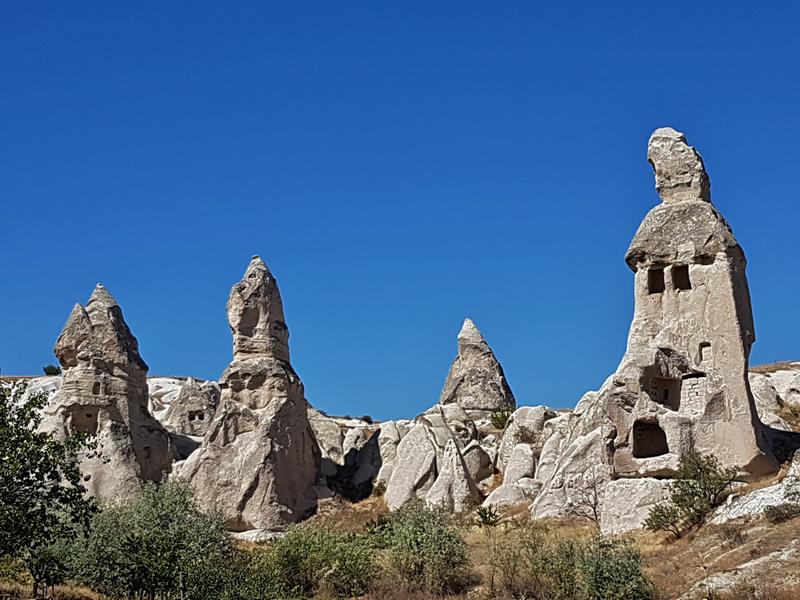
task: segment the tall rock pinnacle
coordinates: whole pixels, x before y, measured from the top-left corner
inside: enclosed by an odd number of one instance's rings
[[[507,383],[501,366],[480,332],[472,321],[466,318],[458,335],[458,355],[454,360],[444,386],[440,399],[440,404],[455,403],[465,409],[489,410],[510,409],[515,408],[515,399]]]
[[[313,489],[320,459],[320,452],[308,419],[303,385],[289,363],[288,330],[284,321],[282,303],[276,280],[262,260],[254,256],[242,280],[233,286],[228,302],[228,319],[234,336],[234,358],[220,379],[221,397],[220,406],[200,448],[189,457],[179,473],[194,485],[197,502],[207,508],[221,511],[231,529],[240,531],[256,529],[279,529],[308,515],[316,506],[316,496]]]
[[[75,305],[55,346],[55,353],[63,369],[63,387],[51,400],[44,423],[44,429],[69,431],[74,430],[97,435],[101,458],[85,458],[82,468],[90,475],[88,489],[97,496],[108,499],[122,497],[133,492],[142,481],[159,481],[169,469],[174,453],[170,436],[148,412],[147,366],[140,354],[137,340],[126,323],[118,303],[102,285],[98,283],[85,306]]]

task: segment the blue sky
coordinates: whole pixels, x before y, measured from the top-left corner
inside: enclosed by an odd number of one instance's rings
[[[4,374],[35,374],[54,359],[51,348],[74,302],[85,302],[96,282],[103,282],[118,299],[153,373],[217,378],[231,358],[232,342],[225,315],[226,296],[254,253],[263,256],[279,280],[290,330],[293,361],[312,403],[330,412],[410,417],[437,401],[463,317],[473,317],[501,360],[519,403],[571,407],[585,390],[595,389],[614,370],[623,352],[632,310],[632,275],[622,257],[643,215],[658,202],[645,153],[651,130],[665,124],[682,130],[703,155],[712,180],[712,196],[746,250],[757,332],[753,363],[800,358],[797,168],[800,163],[800,46],[796,32],[800,9],[788,3],[584,3],[356,2],[206,3],[8,2],[0,4],[0,220],[1,224],[0,365]]]

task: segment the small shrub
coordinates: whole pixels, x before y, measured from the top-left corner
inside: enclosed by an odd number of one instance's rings
[[[644,600],[655,597],[655,590],[641,571],[641,556],[632,546],[625,542],[609,538],[597,537],[589,543],[580,555],[579,564],[582,593],[586,599],[602,598],[604,600]]]
[[[490,417],[491,425],[496,429],[500,430],[504,430],[512,414],[512,411],[507,409],[502,409],[493,412]]]
[[[268,587],[276,592],[276,598],[288,593],[290,597],[307,597],[319,592],[325,592],[340,597],[361,596],[367,592],[377,570],[372,546],[365,535],[334,532],[324,527],[306,526],[293,527],[285,537],[277,540],[264,550],[259,552],[254,564],[253,571]]]
[[[378,481],[373,484],[372,491],[372,495],[376,497],[381,497],[385,494],[386,490],[386,481]]]
[[[51,364],[43,367],[43,371],[46,376],[52,376],[61,375],[62,371],[60,367]]]
[[[712,511],[721,504],[737,478],[738,467],[723,468],[715,455],[702,456],[696,453],[687,453],[681,457],[678,469],[670,487],[670,498],[668,502],[654,507],[645,521],[645,528],[654,531],[662,530],[670,532],[679,538],[684,528],[702,525]]]
[[[479,506],[476,511],[479,526],[486,528],[487,527],[494,527],[500,522],[500,516],[495,507],[491,506],[486,507],[482,506]]]
[[[600,536],[587,540],[563,540],[547,541],[540,530],[528,525],[511,532],[498,546],[497,565],[503,590],[508,596],[533,600],[645,600],[655,597],[654,588],[642,572],[640,556],[634,548],[625,542]]]
[[[799,516],[800,516],[800,503],[790,502],[774,506],[769,506],[764,509],[764,514],[768,521],[772,523],[778,523],[787,521]]]
[[[719,532],[722,539],[729,547],[737,547],[743,544],[746,540],[746,533],[738,526],[729,524],[722,527]]]
[[[420,505],[401,509],[381,519],[371,527],[377,546],[386,549],[391,569],[412,589],[423,589],[436,594],[458,589],[466,574],[468,561],[466,544],[453,524],[449,515],[436,510],[430,510]]]

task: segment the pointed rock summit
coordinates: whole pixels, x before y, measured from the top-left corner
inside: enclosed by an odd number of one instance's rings
[[[90,476],[87,486],[91,493],[105,499],[124,497],[134,492],[142,481],[159,481],[169,469],[175,455],[170,436],[148,411],[147,365],[140,355],[137,340],[126,323],[119,305],[103,285],[98,283],[85,306],[75,305],[56,343],[54,351],[63,369],[62,389],[51,399],[43,425],[44,429],[64,432],[79,431],[97,435],[100,453],[97,457],[84,459],[82,467]]]
[[[242,280],[233,286],[227,304],[228,320],[233,334],[234,344],[234,359],[242,359],[251,356],[268,356],[289,362],[289,332],[285,322],[281,297],[276,280],[262,259],[254,255]]]
[[[514,409],[515,399],[505,378],[503,370],[492,351],[473,321],[466,318],[458,335],[458,354],[453,363],[444,385],[439,404],[457,404],[464,409],[485,410]]]
[[[701,157],[694,147],[689,146],[683,134],[671,128],[658,128],[649,139],[647,157],[655,172],[656,188],[663,202],[668,203],[691,201],[699,201],[710,202],[710,183]]]
[[[229,528],[236,531],[279,529],[308,515],[316,509],[316,496],[313,489],[320,460],[320,452],[308,419],[303,385],[289,363],[288,330],[284,321],[282,303],[277,283],[262,259],[253,257],[242,280],[233,286],[228,302],[228,320],[234,336],[234,358],[220,379],[221,398],[220,405],[199,449],[191,455],[181,469],[180,475],[190,481],[195,488],[197,501],[204,507],[221,511],[227,520]]]

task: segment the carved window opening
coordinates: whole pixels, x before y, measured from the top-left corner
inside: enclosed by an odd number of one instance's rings
[[[87,410],[86,407],[76,406],[70,412],[70,424],[72,432],[79,432],[89,434],[96,434],[98,427],[98,415],[96,411],[92,410]]]
[[[202,420],[200,421],[204,420],[204,412],[202,411],[190,411],[188,415],[188,416],[189,421]]]
[[[674,290],[691,290],[691,284],[688,265],[674,265],[671,270],[673,284]]]
[[[648,270],[648,294],[655,294],[665,292],[665,287],[664,268],[652,268]]]
[[[634,458],[649,458],[668,454],[669,450],[665,433],[661,427],[656,423],[652,422],[636,421],[633,426],[632,435],[633,448],[632,450]]]
[[[650,396],[652,400],[672,410],[678,410],[680,406],[681,388],[681,380],[676,378],[654,377],[651,383]]]
[[[92,394],[94,395],[98,395],[100,394],[101,386],[100,382],[94,382],[92,390]]]
[[[699,346],[700,359],[701,363],[709,361],[712,359],[712,350],[710,342],[702,342]]]

